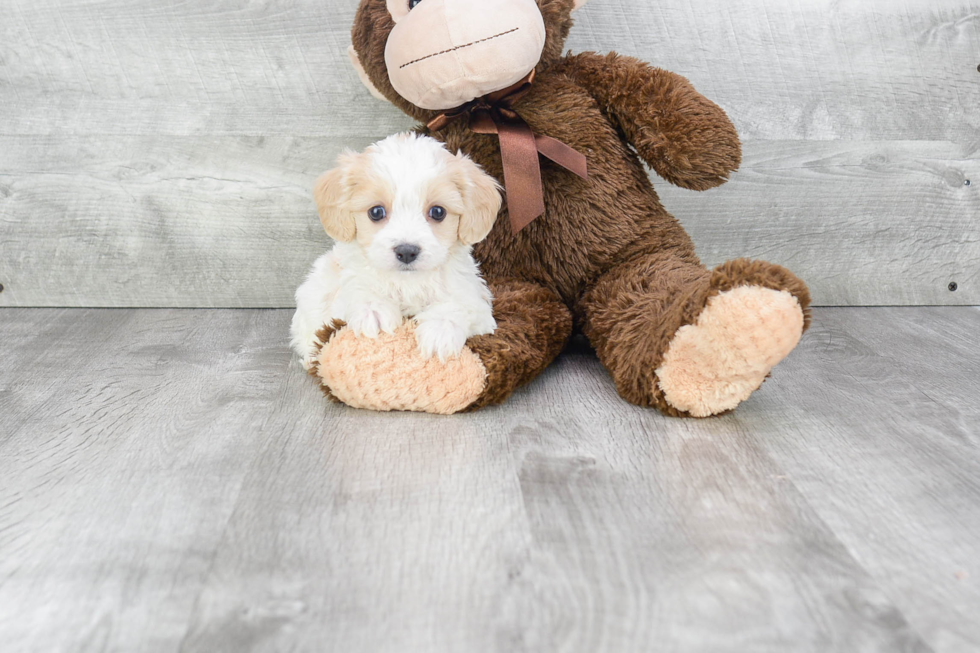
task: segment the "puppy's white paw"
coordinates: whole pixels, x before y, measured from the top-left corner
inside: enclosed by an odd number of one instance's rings
[[[497,324],[493,316],[491,311],[487,311],[486,314],[477,319],[472,326],[472,335],[482,335],[493,334],[497,328]]]
[[[379,302],[371,302],[355,306],[348,314],[347,325],[354,333],[376,339],[381,332],[392,334],[402,322],[403,318],[400,312],[395,306]]]
[[[441,361],[445,362],[448,358],[457,356],[462,350],[465,344],[467,336],[465,329],[448,320],[433,319],[420,322],[416,329],[416,339],[422,356],[427,359],[436,356]]]

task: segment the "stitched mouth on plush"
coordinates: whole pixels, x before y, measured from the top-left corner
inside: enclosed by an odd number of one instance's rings
[[[546,35],[542,14],[533,0],[486,0],[482,3],[463,0],[424,0],[398,16],[386,43],[385,58],[392,87],[403,97],[417,106],[435,110],[451,109],[482,96],[510,86],[528,74],[539,63]]]

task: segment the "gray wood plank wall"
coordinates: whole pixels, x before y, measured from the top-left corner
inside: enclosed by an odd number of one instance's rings
[[[293,290],[313,258],[330,244],[316,220],[308,187],[344,145],[356,148],[410,125],[408,119],[364,92],[344,56],[356,0],[227,1],[129,0],[4,0],[0,9],[0,285],[0,306],[291,306]],[[709,265],[739,255],[762,257],[791,267],[810,283],[818,304],[980,304],[980,3],[956,0],[593,0],[581,13],[568,47],[574,51],[616,49],[685,75],[730,113],[745,140],[745,165],[726,187],[700,194],[676,189],[654,179],[665,203],[688,227]]]

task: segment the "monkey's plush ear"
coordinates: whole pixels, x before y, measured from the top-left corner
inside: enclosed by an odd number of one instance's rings
[[[583,7],[588,1],[589,0],[574,0],[573,5],[573,11],[577,10]]]
[[[453,159],[451,167],[454,180],[463,198],[464,212],[460,218],[458,229],[459,241],[466,245],[472,245],[483,240],[491,231],[502,203],[499,184],[479,166],[462,153],[458,153]]]
[[[313,193],[322,225],[329,236],[336,241],[347,242],[354,240],[356,233],[356,226],[354,217],[345,205],[347,193],[347,174],[348,166],[342,161],[340,165],[322,175],[315,183]]]
[[[380,93],[371,81],[359,59],[353,44],[348,47],[348,55],[350,60],[362,83],[367,89],[373,97],[387,103],[389,100]]]

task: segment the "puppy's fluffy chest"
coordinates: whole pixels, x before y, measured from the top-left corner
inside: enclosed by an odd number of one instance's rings
[[[478,268],[471,254],[471,248],[460,246],[453,249],[443,266],[433,270],[418,271],[380,270],[370,264],[361,248],[355,244],[337,243],[331,253],[331,266],[337,275],[339,287],[358,288],[361,292],[385,299],[397,305],[403,317],[414,317],[431,306],[449,301],[477,304],[490,304],[492,299],[488,289],[479,276]]]
[[[379,295],[387,298],[398,305],[399,309],[405,317],[415,316],[429,306],[449,299],[450,295],[441,270],[416,272],[375,272],[372,284]]]

